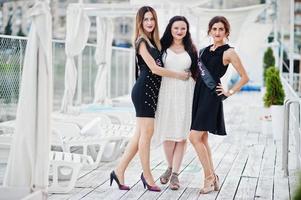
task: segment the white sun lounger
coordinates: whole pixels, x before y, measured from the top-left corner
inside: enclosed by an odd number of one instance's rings
[[[90,156],[83,155],[79,154],[62,152],[51,151],[49,155],[50,163],[50,171],[49,176],[51,177],[52,181],[52,182],[49,186],[48,192],[53,193],[67,193],[71,191],[74,187],[77,179],[79,175],[80,170],[84,165],[91,164],[94,162]]]
[[[99,128],[93,131],[97,132],[99,130],[97,134],[88,133],[89,127],[81,129],[75,124],[71,123],[57,122],[53,122],[53,129],[54,135],[51,144],[54,146],[60,146],[64,152],[72,152],[72,149],[76,148],[76,147],[81,149],[83,155],[88,155],[92,157],[94,161],[93,165],[88,166],[84,165],[87,167],[96,168],[101,161],[110,161],[114,160],[123,153],[125,147],[129,140],[129,131],[133,130],[128,127],[124,127],[124,130],[121,130],[120,127],[113,128],[109,126],[104,128],[99,127]]]

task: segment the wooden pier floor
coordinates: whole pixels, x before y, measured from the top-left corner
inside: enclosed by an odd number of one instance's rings
[[[224,102],[224,110],[228,135],[225,137],[210,135],[209,141],[212,148],[213,160],[217,173],[220,177],[221,187],[220,191],[204,195],[199,195],[199,190],[203,183],[203,170],[191,144],[189,144],[182,164],[179,177],[181,185],[180,189],[176,191],[170,190],[167,185],[161,185],[159,181],[159,176],[163,173],[167,166],[165,160],[162,147],[154,148],[151,152],[151,161],[152,173],[158,184],[162,189],[161,193],[151,192],[144,189],[140,180],[141,168],[138,156],[134,158],[125,174],[126,184],[131,185],[131,190],[127,191],[119,191],[115,183],[111,188],[109,185],[109,174],[116,165],[118,161],[103,163],[96,169],[92,171],[84,171],[77,181],[76,186],[69,194],[50,194],[49,199],[54,200],[73,199],[98,200],[115,200],[119,199],[126,200],[151,200],[155,199],[164,200],[198,200],[216,199],[220,200],[241,199],[282,199],[280,200],[292,199],[292,195],[297,184],[297,165],[294,152],[295,144],[292,136],[290,143],[289,166],[289,177],[284,177],[281,167],[281,162],[282,150],[280,141],[274,142],[272,137],[271,122],[263,121],[259,118],[263,117],[262,98],[260,93],[240,93],[230,98]]]

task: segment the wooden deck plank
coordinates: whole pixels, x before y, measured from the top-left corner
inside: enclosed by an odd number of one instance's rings
[[[97,199],[117,199],[122,198],[125,194],[129,193],[129,191],[125,191],[121,191],[117,188],[115,183],[114,182],[115,188],[110,187],[109,184],[109,178],[106,183],[97,187],[87,195],[87,197],[91,197],[97,195]],[[131,191],[136,191],[137,189],[134,188],[137,188],[138,186],[138,191],[142,191],[143,188],[141,183],[141,187],[139,187],[141,168],[139,162],[133,162],[133,164],[131,163],[126,171],[125,178],[127,186],[128,184],[131,188]],[[161,149],[157,148],[151,152],[151,158],[152,156],[151,164],[153,170],[155,168],[164,161],[162,159]],[[139,161],[138,157],[137,155],[134,159]]]
[[[261,169],[260,171],[260,175],[258,179],[258,183],[256,189],[255,195],[255,199],[272,199],[273,195],[273,191],[274,171],[274,167],[276,156],[276,149],[274,145],[267,145],[264,152],[263,156]]]
[[[157,184],[161,187],[162,191],[158,193],[156,192],[145,191],[140,197],[142,199],[157,199],[163,195],[161,194],[163,194],[169,190],[168,185],[169,184],[163,185],[161,184],[159,180],[159,176],[164,172],[162,170],[161,172],[157,174],[158,179],[157,180]],[[196,160],[196,154],[192,146],[193,145],[189,145],[189,152],[186,153],[186,157],[185,155],[182,163],[182,167],[179,174],[180,174],[181,178],[182,178],[181,172],[182,174],[183,170],[186,170],[189,165]],[[181,183],[182,182],[184,181],[180,179]],[[123,199],[128,199],[127,197]]]
[[[203,181],[203,175],[199,169],[199,171],[195,171],[185,170],[184,173],[191,173],[191,178],[185,190],[184,191],[181,195],[179,199],[183,200],[190,199],[196,199],[199,197],[199,193],[201,185],[201,184]],[[224,150],[224,155],[230,155],[226,153],[230,152],[229,151],[229,144],[222,143],[220,148],[216,151],[213,151],[213,164],[214,162],[215,166],[219,166],[221,161],[219,160],[225,158],[225,156],[220,156],[218,155],[223,155],[222,153]],[[199,160],[195,160],[195,161],[196,162],[191,164],[200,165]],[[196,173],[200,173],[199,175],[195,175]]]
[[[126,200],[135,200],[139,199],[146,200],[156,199],[161,200],[173,199],[186,200],[208,200],[219,199],[223,200],[234,199],[260,199],[264,200],[269,199],[291,199],[298,180],[294,138],[290,136],[289,171],[289,177],[284,177],[281,163],[282,149],[281,143],[273,141],[271,133],[263,132],[263,124],[259,119],[261,114],[258,102],[258,94],[243,93],[236,95],[225,102],[225,115],[228,137],[219,137],[210,135],[209,141],[212,148],[213,161],[221,183],[221,187],[220,191],[204,195],[199,195],[199,190],[203,183],[203,174],[201,165],[191,144],[189,144],[184,159],[179,177],[181,185],[180,189],[177,191],[170,190],[167,185],[164,186],[160,184],[158,179],[167,167],[162,147],[152,149],[151,154],[151,164],[152,172],[158,184],[162,189],[161,193],[150,192],[144,189],[140,180],[141,168],[138,156],[135,157],[126,171],[125,177],[126,183],[132,187],[130,191],[120,191],[117,187],[115,182],[111,188],[109,185],[109,173],[117,166],[118,161],[103,163],[96,169],[91,171],[81,171],[81,174],[76,183],[76,187],[68,194],[50,194],[49,199],[54,200],[72,199],[97,200],[95,199],[115,200],[119,199]],[[3,167],[5,165],[0,165],[0,172],[4,172]]]
[[[260,177],[258,182],[255,195],[255,199],[261,200],[272,199],[273,199],[273,178],[271,177]]]
[[[249,177],[258,177],[259,175],[260,170],[262,162],[264,150],[264,146],[262,145],[252,145],[254,146],[250,146],[248,150],[249,156],[247,164],[242,175],[242,176]]]
[[[242,177],[239,184],[238,189],[235,195],[235,199],[240,200],[253,200],[255,196],[255,192],[257,184],[257,178],[251,177]]]
[[[224,185],[225,180],[229,172],[233,165],[233,164],[239,153],[239,149],[234,146],[230,146],[232,147],[225,153],[225,155],[222,160],[219,164],[216,169],[216,174],[218,174],[220,183],[220,184],[221,189]],[[218,192],[214,192],[204,195],[200,195],[198,199],[201,200],[205,200],[216,199],[219,194],[219,190]]]
[[[273,199],[276,200],[288,200],[290,199],[289,188],[288,177],[278,177],[274,179],[274,192]]]
[[[290,199],[289,188],[289,184],[288,177],[284,177],[284,173],[282,169],[282,147],[280,142],[276,142],[276,149],[277,147],[276,156],[275,166],[274,179],[274,192],[273,196],[274,200],[285,200]]]
[[[260,173],[260,177],[267,178],[273,178],[274,174],[276,158],[276,149],[274,145],[267,145],[263,156],[262,165]]]
[[[248,159],[248,152],[246,148],[245,148],[240,151],[238,156],[236,158],[228,174],[227,175],[226,179],[217,197],[218,200],[231,199],[233,199],[241,178],[241,174],[242,174]]]
[[[188,165],[186,167],[181,173],[180,176],[180,180],[181,186],[179,190],[175,191],[168,189],[158,198],[159,200],[180,199],[183,194],[186,190],[185,189],[195,185],[191,185],[191,184],[195,178],[199,182],[204,179],[203,178],[202,173],[200,169],[201,169],[200,163],[198,158],[196,158]],[[230,146],[231,145],[224,143],[220,144],[216,144],[216,148],[213,148],[213,164],[218,163],[215,165],[218,165],[223,157],[223,155],[226,153]],[[198,168],[194,166],[198,166],[199,170],[192,170],[196,168]],[[199,185],[199,184],[200,183],[196,184]],[[198,196],[194,197],[197,198],[197,197]]]

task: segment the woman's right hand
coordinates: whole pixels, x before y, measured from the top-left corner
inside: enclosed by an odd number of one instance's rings
[[[191,76],[190,72],[178,72],[178,74],[176,78],[184,81],[189,79],[190,75]]]

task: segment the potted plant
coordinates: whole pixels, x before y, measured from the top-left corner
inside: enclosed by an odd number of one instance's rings
[[[277,69],[273,66],[268,68],[266,74],[266,92],[264,96],[264,106],[267,107],[271,107],[272,122],[273,136],[274,140],[280,140],[282,135],[283,130],[284,118],[284,105],[283,107],[285,96],[283,86],[280,79],[279,70]]]

